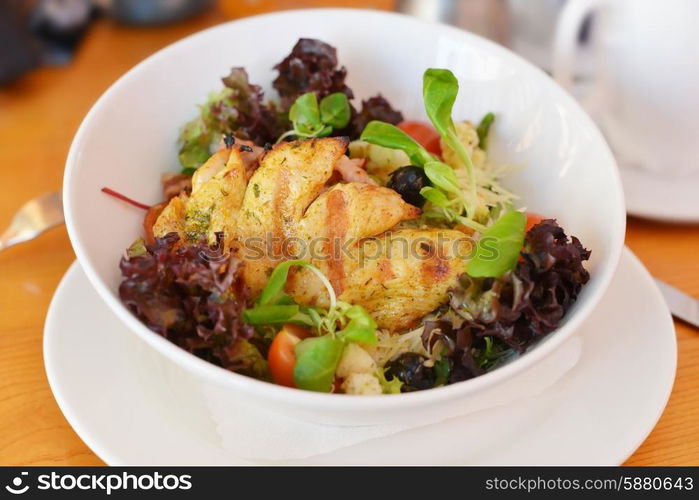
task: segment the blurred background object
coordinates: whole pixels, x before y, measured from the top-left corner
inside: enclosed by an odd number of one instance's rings
[[[569,90],[576,93],[573,83],[577,71],[578,35],[585,19],[593,15],[596,21],[591,35],[597,69],[593,88],[590,92],[594,102],[577,92],[587,103],[587,108],[600,123],[615,149],[625,162],[652,172],[670,175],[681,175],[699,171],[699,143],[695,139],[699,126],[699,33],[695,25],[699,15],[699,2],[695,0],[667,0],[663,2],[652,0],[571,0],[563,11],[556,35],[554,77]]]
[[[30,28],[32,33],[42,46],[42,63],[50,65],[59,65],[69,62],[76,47],[83,37],[93,17],[94,10],[90,0],[40,0],[36,5],[32,12],[30,19]]]
[[[178,21],[200,12],[205,9],[212,6],[214,0],[98,0],[94,0],[95,4],[100,6],[111,17],[119,21],[129,24],[151,25],[168,23]]]
[[[513,50],[544,69],[550,69],[552,39],[559,13],[566,0],[396,0],[397,11],[429,21],[451,24],[492,40]]]
[[[361,8],[390,10],[394,9],[396,0],[334,0],[330,1],[326,0],[219,0],[219,7],[225,16],[232,18],[236,18],[283,10],[307,8]]]
[[[71,58],[74,50],[84,35],[95,13],[92,3],[88,0],[5,0],[0,5],[0,84],[9,82],[27,71],[41,65],[58,65],[67,63]]]
[[[103,16],[124,24],[143,26],[154,26],[181,21],[207,10],[218,10],[224,18],[232,19],[277,10],[322,7],[343,7],[394,10],[430,21],[448,23],[467,30],[509,47],[543,68],[550,69],[551,38],[559,11],[566,0],[284,0],[18,0],[4,0],[0,7],[0,85],[40,65],[59,65],[68,63],[95,17]]]
[[[217,10],[226,18],[238,18],[276,10],[323,7],[371,8],[389,10],[394,8],[396,0],[338,0],[331,2],[323,0],[73,0],[0,0],[0,85],[8,83],[25,73],[41,65],[61,65],[69,62],[95,17],[102,15],[124,24],[142,26],[156,26],[181,21],[207,10]]]
[[[510,25],[511,21],[507,0],[462,0],[458,1],[448,0],[397,0],[396,7],[397,11],[429,21],[446,23],[454,25],[490,39],[504,45],[509,45],[511,31]]]
[[[30,32],[28,19],[31,12],[31,6],[27,3],[16,0],[7,0],[0,3],[0,85],[8,82],[27,71],[37,66],[40,62],[40,48],[36,40],[34,40]]]
[[[556,25],[560,11],[565,4],[567,0],[507,0],[512,21],[512,29],[508,47],[545,70],[550,70],[552,62],[551,48]],[[581,41],[585,39],[587,25],[584,25],[578,36]]]
[[[619,165],[626,197],[627,212],[634,215],[670,222],[699,222],[699,143],[696,139],[699,123],[699,35],[695,25],[699,15],[699,0],[568,0],[559,18],[553,48],[553,77],[578,99],[605,134]],[[581,71],[579,35],[589,18],[594,20],[589,35],[588,69]]]

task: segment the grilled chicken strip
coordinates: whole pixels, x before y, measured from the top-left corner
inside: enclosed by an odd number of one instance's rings
[[[307,208],[318,195],[331,175],[335,164],[343,155],[348,143],[346,138],[333,137],[289,142],[279,144],[262,158],[260,165],[249,181],[241,209],[238,227],[238,235],[242,246],[241,255],[245,262],[244,277],[253,297],[259,294],[273,268],[281,261],[291,257],[289,244],[296,235],[297,226]]]
[[[418,217],[421,212],[418,208],[405,202],[398,193],[388,188],[357,182],[343,184],[336,184],[312,203],[299,223],[296,235],[299,239],[299,245],[295,247],[294,256],[311,262],[321,269],[331,282],[335,291],[339,296],[345,289],[345,259],[350,258],[346,254],[350,248],[358,245],[362,239],[378,235],[392,228],[401,221]],[[319,291],[305,284],[309,282],[321,284],[309,269],[296,269],[292,274],[289,289],[291,295],[301,303],[312,303]]]
[[[350,256],[343,257],[341,269],[337,270],[333,261],[314,261],[317,265],[336,280],[342,282],[342,287],[333,286],[340,300],[361,305],[373,316],[379,327],[398,332],[415,327],[424,316],[448,300],[448,289],[457,285],[457,277],[465,271],[466,260],[471,250],[470,241],[464,233],[455,230],[437,229],[402,229],[364,240],[349,249]],[[302,269],[289,280],[287,291],[298,303],[327,307],[328,298],[322,283],[313,275]]]
[[[456,286],[458,276],[466,271],[467,258],[471,250],[471,242],[464,233],[455,230],[437,229],[404,229],[388,233],[378,238],[365,241],[357,250],[358,258],[346,268],[346,288],[339,298],[347,302],[364,306],[380,327],[399,332],[416,327],[422,318],[448,300],[448,290]]]
[[[154,224],[153,233],[156,237],[162,237],[171,232],[177,232],[183,242],[197,242],[204,238],[210,244],[216,243],[216,232],[223,232],[225,248],[230,248],[237,235],[237,220],[247,183],[245,168],[239,149],[231,148],[221,150],[211,156],[209,160],[196,171],[192,177],[192,192],[188,198],[184,193],[171,199]]]

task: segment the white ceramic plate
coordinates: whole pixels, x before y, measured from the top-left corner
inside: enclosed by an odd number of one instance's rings
[[[660,294],[643,265],[627,249],[623,256],[619,271],[599,307],[581,329],[582,355],[579,363],[555,385],[534,398],[366,442],[309,459],[302,463],[327,464],[620,464],[644,441],[662,413],[672,388],[676,366],[676,346],[673,322]],[[214,423],[197,401],[178,400],[146,364],[153,352],[126,328],[97,296],[78,265],[74,264],[59,285],[47,316],[44,340],[44,356],[50,385],[63,412],[80,437],[106,462],[113,465],[249,464],[221,447]],[[477,433],[459,431],[466,427],[484,429]]]
[[[594,109],[588,109],[591,115],[599,125],[603,133],[607,135],[610,146],[618,162],[624,192],[627,214],[648,219],[674,223],[699,223],[699,172],[688,174],[665,175],[645,169],[642,165],[635,164],[625,152],[632,144],[623,146],[615,143],[611,134],[606,134],[606,130],[605,123],[609,121],[608,110],[596,105]]]
[[[677,177],[666,177],[625,164],[622,158],[618,158],[627,207],[627,213],[640,217],[667,222],[684,223],[699,223],[699,173]]]

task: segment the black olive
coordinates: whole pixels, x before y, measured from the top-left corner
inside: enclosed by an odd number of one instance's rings
[[[402,381],[404,385],[400,388],[402,392],[409,392],[428,389],[434,387],[436,379],[433,368],[424,366],[426,358],[420,354],[407,352],[402,354],[397,358],[389,363],[386,372],[386,377],[389,381],[395,377]]]
[[[420,193],[421,188],[431,185],[429,180],[425,174],[424,170],[417,166],[409,165],[400,168],[391,173],[390,179],[387,186],[399,193],[406,202],[418,207],[423,207],[425,200]]]

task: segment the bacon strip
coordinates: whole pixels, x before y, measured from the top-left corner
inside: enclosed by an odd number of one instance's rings
[[[343,155],[335,164],[334,168],[342,177],[345,182],[358,182],[375,185],[377,184],[368,174],[365,169],[366,159],[351,159]]]

